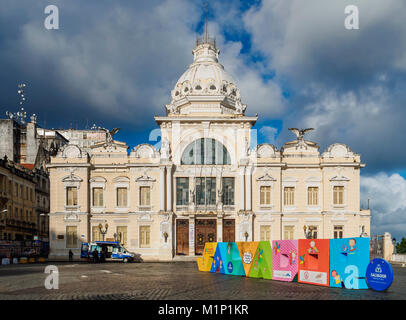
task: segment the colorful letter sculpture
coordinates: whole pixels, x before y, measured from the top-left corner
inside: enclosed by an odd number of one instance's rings
[[[199,271],[251,277],[293,282],[298,282],[323,286],[340,287],[350,289],[368,289],[366,277],[369,264],[369,255],[370,239],[356,237],[341,239],[316,239],[280,240],[272,241],[272,247],[270,241],[248,242],[213,242],[205,244],[203,256],[197,258]],[[371,274],[380,276],[378,267]]]
[[[290,282],[297,281],[299,253],[298,244],[298,240],[280,240],[276,241],[272,241],[273,254],[272,258],[273,262],[273,280],[286,281]]]
[[[272,249],[269,241],[259,241],[257,249],[253,261],[250,272],[248,276],[253,278],[257,278],[272,279]]]
[[[202,257],[197,258],[198,267],[199,271],[206,271],[206,272],[210,271],[212,266],[214,254],[217,246],[217,242],[206,242],[205,245]]]
[[[358,238],[330,239],[330,287],[343,287],[349,289],[369,289],[365,278],[366,276],[366,272],[369,262],[369,256],[370,238]]]
[[[329,286],[329,251],[330,239],[299,239],[299,274],[298,281],[302,283],[307,283],[324,286]]]
[[[210,272],[214,273],[218,272],[222,274],[225,274],[225,269],[223,257],[227,256],[226,255],[227,249],[227,243],[222,242],[218,242],[217,245],[213,259],[212,265],[210,271]]]
[[[245,276],[244,266],[243,265],[237,245],[235,242],[229,242],[225,244],[227,249],[226,252],[223,256],[222,254],[223,259],[225,274],[234,275]]]
[[[249,275],[254,259],[255,254],[257,250],[259,242],[237,242],[237,244],[242,262],[245,272],[246,275]]]

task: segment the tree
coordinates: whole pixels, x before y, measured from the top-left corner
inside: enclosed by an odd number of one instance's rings
[[[399,254],[406,254],[406,238],[402,237],[402,238],[401,242],[397,243],[396,246],[396,252]]]

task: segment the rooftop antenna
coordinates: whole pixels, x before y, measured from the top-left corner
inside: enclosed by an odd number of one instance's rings
[[[27,85],[23,83],[18,85],[19,90],[17,91],[20,96],[20,111],[19,111],[16,113],[12,113],[8,111],[6,111],[6,115],[11,119],[15,119],[20,121],[21,124],[25,124],[25,119],[27,115],[24,109],[24,104],[26,99],[24,94],[24,90],[26,86]]]

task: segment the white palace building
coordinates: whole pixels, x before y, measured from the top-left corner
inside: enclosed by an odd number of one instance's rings
[[[364,167],[358,155],[345,145],[338,143],[333,144],[320,154],[318,144],[304,139],[305,130],[292,129],[298,139],[286,143],[279,151],[274,145],[266,143],[251,148],[251,131],[258,118],[245,115],[246,106],[241,100],[240,91],[233,79],[219,62],[219,51],[214,41],[207,34],[196,43],[193,62],[179,79],[171,93],[170,103],[166,105],[166,116],[156,116],[155,120],[161,129],[162,141],[160,151],[149,144],[140,144],[128,153],[128,145],[113,139],[114,132],[106,132],[106,139],[95,144],[87,151],[74,144],[66,144],[48,165],[50,173],[50,259],[67,259],[69,250],[73,251],[75,258],[80,256],[81,243],[104,239],[120,241],[129,251],[139,253],[144,261],[171,261],[201,254],[206,241],[251,241],[304,238],[308,236],[323,238],[355,237],[370,234],[370,210],[360,210],[360,169]]]

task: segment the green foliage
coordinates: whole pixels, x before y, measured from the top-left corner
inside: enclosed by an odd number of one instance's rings
[[[402,237],[402,239],[400,243],[399,241],[396,245],[396,252],[400,254],[406,254],[406,238]]]

